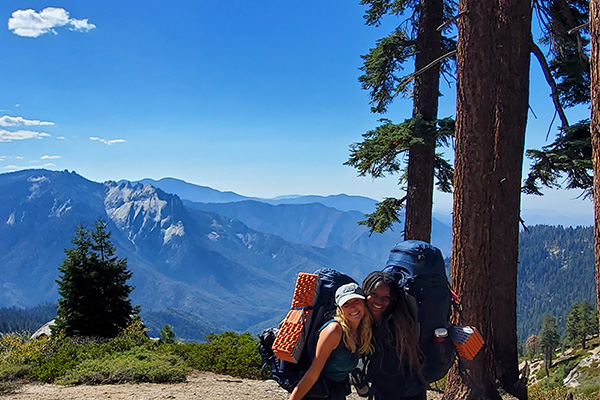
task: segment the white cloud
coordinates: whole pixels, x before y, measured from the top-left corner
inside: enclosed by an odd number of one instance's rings
[[[46,160],[59,159],[61,158],[61,156],[55,155],[51,156],[49,155],[45,155],[41,157],[42,160]]]
[[[124,139],[115,139],[111,140],[103,141],[103,143],[107,143],[105,144],[110,145],[118,143],[124,143],[127,141]]]
[[[70,22],[71,26],[70,30],[82,32],[87,32],[97,27],[93,24],[89,24],[88,19],[77,20],[75,19],[71,19]]]
[[[64,8],[48,7],[38,13],[31,9],[14,11],[8,22],[8,28],[15,34],[19,36],[36,38],[44,34],[49,33],[57,34],[55,28],[66,26],[71,30],[82,32],[86,32],[97,27],[93,24],[89,23],[87,19],[74,19],[69,17],[69,13]]]
[[[14,170],[20,168],[16,165],[8,165],[3,167],[5,169],[7,169]]]
[[[0,162],[3,162],[6,158],[6,156],[0,156]]]
[[[50,137],[49,133],[39,132],[35,132],[31,131],[21,130],[14,132],[4,130],[0,130],[0,142],[10,142],[16,140],[39,139],[46,137]]]
[[[118,143],[124,143],[127,141],[124,139],[109,139],[111,140],[104,139],[97,137],[89,137],[90,140],[94,141],[98,141],[107,145],[110,145]]]
[[[41,166],[47,168],[51,167],[55,167],[55,164],[53,163],[46,163]]]
[[[56,139],[63,140],[65,140],[65,137],[63,136],[59,136],[57,137],[56,138]]]
[[[0,117],[0,126],[9,127],[24,125],[25,126],[50,126],[55,124],[50,122],[35,120],[28,120],[21,117],[12,117],[7,115],[3,115],[5,116]]]

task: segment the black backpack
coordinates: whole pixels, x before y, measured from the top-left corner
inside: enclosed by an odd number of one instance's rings
[[[416,300],[417,308],[417,319],[420,326],[419,345],[425,358],[424,371],[424,377],[429,383],[437,381],[445,376],[456,358],[456,351],[450,337],[451,325],[450,320],[453,299],[445,271],[444,259],[440,250],[426,242],[415,240],[408,240],[395,245],[392,250],[383,272],[391,272],[405,292]],[[444,338],[436,338],[434,334],[438,328],[445,328],[448,336]]]
[[[309,329],[306,342],[297,364],[278,359],[271,350],[278,331],[276,327],[267,329],[259,336],[259,351],[263,364],[263,370],[269,370],[273,379],[283,388],[289,392],[293,390],[310,365],[315,354],[319,330],[325,322],[334,316],[335,308],[335,291],[341,286],[348,283],[357,283],[350,276],[335,270],[327,268],[322,268],[314,272],[318,277],[318,297],[312,307],[306,307],[312,310],[308,318],[310,322],[306,324]],[[317,386],[310,390],[317,390]]]

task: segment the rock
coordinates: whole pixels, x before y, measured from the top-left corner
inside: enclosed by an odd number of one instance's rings
[[[31,337],[31,339],[34,339],[41,336],[51,336],[51,326],[55,326],[55,321],[53,318],[52,320],[48,322],[38,329]]]
[[[587,367],[597,368],[600,364],[600,346],[597,346],[594,350],[590,352],[590,355],[586,357],[575,366],[570,372],[567,377],[563,380],[563,384],[567,387],[576,387],[580,385],[578,379],[581,374],[581,369]]]

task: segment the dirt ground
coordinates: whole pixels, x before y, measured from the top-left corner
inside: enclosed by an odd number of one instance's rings
[[[176,384],[156,384],[146,383],[136,384],[62,386],[47,384],[28,383],[22,386],[13,394],[0,396],[0,399],[11,400],[102,400],[106,399],[117,400],[160,400],[164,399],[185,400],[201,399],[214,400],[285,400],[290,396],[287,392],[279,387],[275,381],[259,381],[235,378],[204,372],[195,372],[188,376],[187,382]],[[432,392],[428,392],[428,399],[437,400],[441,398],[439,394]],[[353,393],[348,398],[348,400],[364,399]]]

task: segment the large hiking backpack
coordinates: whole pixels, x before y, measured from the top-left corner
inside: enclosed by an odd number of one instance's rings
[[[417,306],[417,319],[420,326],[420,335],[419,340],[420,348],[425,357],[424,372],[425,379],[430,383],[438,380],[445,376],[456,357],[456,351],[449,334],[451,330],[450,318],[452,305],[452,297],[445,271],[444,259],[440,250],[426,242],[415,240],[407,240],[396,245],[392,249],[384,271],[392,273],[405,292],[416,300]],[[446,329],[447,337],[436,337],[434,334],[438,328]]]
[[[268,369],[273,379],[283,388],[289,392],[293,390],[306,371],[310,366],[315,354],[318,337],[318,331],[324,323],[334,315],[335,309],[335,292],[342,285],[356,281],[349,276],[333,269],[323,268],[314,272],[318,277],[318,295],[311,309],[306,326],[308,330],[305,343],[297,363],[280,360],[273,353],[272,346],[277,334],[277,328],[269,328],[259,335],[259,351],[263,364],[263,370]]]

